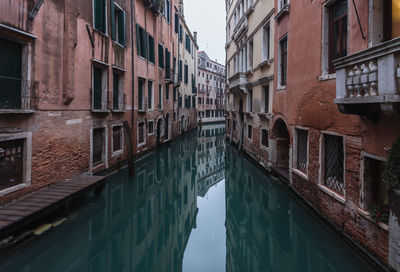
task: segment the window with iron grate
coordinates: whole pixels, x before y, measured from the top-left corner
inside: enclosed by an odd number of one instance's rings
[[[96,128],[98,129],[93,129],[93,151],[92,153],[93,165],[99,164],[103,162],[104,141],[104,128]]]
[[[16,139],[18,140],[2,141],[0,143],[0,190],[15,186],[24,182],[23,178],[24,164],[24,139]]]
[[[327,187],[341,195],[345,194],[344,193],[344,158],[343,137],[325,134],[324,137],[324,182]]]
[[[300,129],[296,129],[297,137],[296,143],[297,147],[296,151],[297,153],[297,159],[295,167],[303,173],[307,174],[308,170],[308,131],[306,130]]]

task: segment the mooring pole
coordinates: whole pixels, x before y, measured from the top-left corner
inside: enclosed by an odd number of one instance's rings
[[[125,136],[125,141],[127,146],[128,152],[128,166],[130,178],[134,176],[134,171],[133,152],[133,148],[132,143],[130,126],[127,120],[123,124]]]

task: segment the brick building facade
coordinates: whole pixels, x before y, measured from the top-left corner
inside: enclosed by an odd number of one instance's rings
[[[50,184],[85,172],[94,173],[119,164],[127,159],[127,144],[123,124],[126,120],[129,125],[134,155],[153,148],[180,134],[178,118],[178,59],[184,57],[179,54],[179,25],[183,25],[183,1],[115,0],[67,1],[19,0],[17,1],[0,1],[0,204],[25,195]],[[194,111],[188,128],[197,127],[197,119]],[[193,71],[197,68],[194,61],[188,64]],[[197,53],[197,45],[192,35],[191,42]]]
[[[269,117],[268,138],[268,154],[258,146],[262,139],[254,137],[255,145],[246,145],[246,135],[260,135],[255,128],[247,129],[230,121],[227,125],[227,138],[240,143],[242,136],[244,150],[268,169],[276,172],[285,178],[293,189],[344,235],[348,237],[381,263],[399,269],[398,247],[394,247],[397,227],[388,223],[387,213],[391,199],[382,179],[382,174],[389,149],[400,134],[399,117],[398,54],[400,49],[398,40],[399,28],[398,15],[400,11],[395,1],[363,0],[353,1],[340,0],[304,2],[300,1],[274,0],[274,68],[272,113]],[[235,100],[231,117],[237,124],[241,123],[241,114]],[[250,124],[248,111],[244,109],[244,123]],[[375,220],[374,215],[383,211],[386,215]],[[244,98],[249,96],[247,90],[239,95]],[[236,90],[229,84],[231,96]],[[250,98],[255,104],[256,98]]]

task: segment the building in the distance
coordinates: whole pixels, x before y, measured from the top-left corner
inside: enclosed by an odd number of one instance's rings
[[[221,122],[225,121],[224,113],[225,109],[224,99],[225,93],[225,67],[217,62],[216,61],[212,61],[204,51],[199,51],[197,60],[198,70],[197,76],[198,80],[198,104],[197,109],[198,113],[199,123]]]

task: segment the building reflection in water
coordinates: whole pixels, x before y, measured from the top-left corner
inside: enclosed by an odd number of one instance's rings
[[[135,179],[129,179],[126,169],[110,177],[101,195],[96,198],[92,195],[83,200],[73,208],[65,223],[17,250],[9,256],[0,257],[0,271],[12,272],[21,271],[88,271],[92,272],[113,271],[117,272],[130,271],[144,272],[149,271],[175,272],[182,270],[182,260],[188,239],[196,223],[197,205],[197,169],[196,164],[197,132],[192,132],[158,151],[154,155],[150,155],[136,163]]]
[[[225,177],[225,143],[224,139],[225,129],[225,124],[212,124],[208,125],[204,125],[198,132],[197,159],[197,191],[198,196],[204,197],[212,186],[222,181]]]
[[[98,196],[90,195],[76,203],[68,215],[66,222],[6,256],[0,256],[0,272],[24,271],[108,272],[177,272],[182,271],[183,257],[192,229],[196,228],[197,206],[197,196],[203,197],[217,183],[225,178],[225,196],[226,212],[225,216],[226,236],[226,272],[261,271],[338,271],[369,271],[340,241],[303,207],[301,203],[284,188],[280,186],[248,159],[241,156],[230,146],[225,147],[223,125],[206,126],[199,132],[189,133],[136,163],[134,180],[129,178],[127,169],[110,177],[102,193]],[[201,213],[208,213],[206,208]]]
[[[300,272],[307,271],[335,272],[348,271],[370,271],[366,265],[357,260],[354,254],[341,243],[339,238],[332,233],[315,217],[289,192],[282,186],[277,185],[274,180],[247,158],[239,157],[236,150],[229,146],[226,150],[226,179],[225,183],[226,197],[227,258],[226,267],[226,272],[261,271],[296,271]]]

